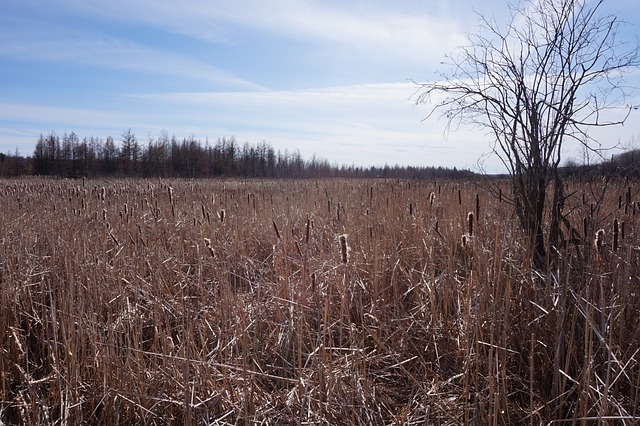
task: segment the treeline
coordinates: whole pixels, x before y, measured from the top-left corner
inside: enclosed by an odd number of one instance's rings
[[[416,167],[400,166],[366,167],[331,164],[326,160],[314,156],[310,159],[303,159],[299,151],[277,151],[266,141],[253,145],[246,142],[241,145],[233,138],[219,138],[213,145],[207,140],[203,142],[193,137],[179,139],[162,131],[160,136],[141,143],[131,130],[124,131],[117,142],[112,138],[80,137],[73,132],[60,136],[53,132],[45,136],[40,135],[32,157],[22,157],[17,153],[0,155],[0,176],[7,177],[26,175],[53,176],[69,178],[90,177],[200,178],[219,177],[278,178],[363,177],[402,178],[462,178],[474,176],[471,171],[434,167]]]
[[[632,177],[640,179],[640,149],[634,149],[615,155],[613,155],[610,160],[605,160],[594,164],[584,165],[578,164],[574,161],[568,161],[559,171],[566,176],[582,179],[594,179],[604,177]]]

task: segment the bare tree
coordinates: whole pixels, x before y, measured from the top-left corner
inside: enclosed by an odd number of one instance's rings
[[[624,124],[634,106],[624,104],[634,88],[625,85],[624,77],[639,65],[637,40],[630,43],[620,40],[620,26],[624,24],[617,16],[602,14],[604,0],[530,0],[511,8],[510,21],[503,29],[495,21],[480,14],[482,24],[478,33],[470,36],[470,43],[448,59],[452,72],[440,75],[439,81],[420,84],[416,103],[434,103],[429,115],[440,113],[448,121],[447,130],[463,124],[479,126],[494,137],[493,151],[501,160],[511,175],[516,213],[533,249],[535,267],[545,267],[547,260],[548,247],[545,240],[555,246],[560,213],[564,199],[562,182],[558,172],[563,144],[568,140],[574,140],[593,150],[599,146],[589,133],[589,128]],[[554,187],[551,226],[545,227],[545,207],[551,182]]]

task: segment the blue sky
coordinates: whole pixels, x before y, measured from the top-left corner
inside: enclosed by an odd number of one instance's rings
[[[39,134],[73,132],[81,136],[118,137],[129,127],[141,142],[157,137],[164,130],[179,137],[194,136],[203,140],[234,136],[240,142],[258,143],[265,140],[281,151],[299,149],[305,159],[314,154],[340,164],[373,165],[394,164],[475,167],[478,159],[490,150],[488,138],[468,128],[444,135],[444,122],[433,119],[422,121],[428,108],[414,106],[414,81],[434,80],[445,55],[466,42],[465,32],[474,31],[478,23],[472,8],[501,20],[506,11],[507,0],[324,1],[306,0],[187,0],[180,2],[165,0],[2,0],[0,7],[0,152],[18,151],[30,156]],[[640,34],[640,16],[636,0],[609,0],[611,10],[629,21],[628,36]],[[640,134],[640,120],[633,116],[627,125],[602,133],[606,140],[627,143]],[[499,170],[498,159],[487,159],[487,170]],[[630,81],[640,86],[640,78]]]

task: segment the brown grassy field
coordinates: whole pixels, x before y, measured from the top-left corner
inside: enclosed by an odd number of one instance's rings
[[[545,424],[557,422],[636,424],[640,419],[640,215],[635,204],[640,188],[637,182],[568,184],[573,193],[563,211],[574,231],[563,228],[566,246],[557,252],[549,275],[531,271],[530,255],[509,204],[488,193],[483,182],[358,180],[256,181],[59,180],[29,179],[0,181],[0,424],[344,424],[348,425],[473,424]],[[468,212],[473,212],[473,235],[469,235]],[[598,229],[605,229],[599,244],[594,241]],[[619,224],[614,247],[614,219]]]

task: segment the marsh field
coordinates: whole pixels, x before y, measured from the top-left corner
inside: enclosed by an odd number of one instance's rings
[[[62,180],[34,178],[0,181],[0,423],[9,425],[136,424],[322,424],[335,425],[638,423],[640,414],[640,186],[637,181],[568,182],[561,242],[547,274],[531,270],[531,256],[510,205],[508,181],[294,180]]]

